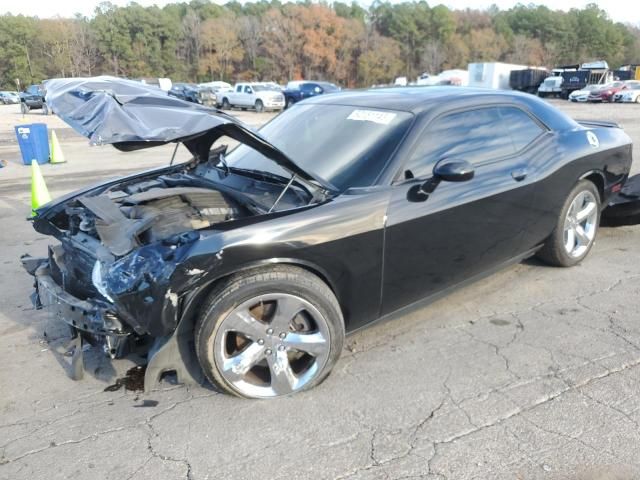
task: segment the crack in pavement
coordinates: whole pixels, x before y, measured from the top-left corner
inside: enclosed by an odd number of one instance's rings
[[[92,439],[96,439],[101,436],[121,431],[139,429],[145,427],[155,433],[153,429],[152,422],[161,416],[175,409],[178,405],[202,398],[205,398],[218,395],[218,392],[210,392],[206,394],[196,396],[192,394],[187,398],[173,403],[161,411],[153,414],[146,418],[134,424],[121,426],[89,434],[77,439],[68,440],[58,443],[53,442],[46,446],[28,451],[9,459],[2,457],[0,460],[0,465],[3,465],[16,462],[27,457],[41,453],[50,449],[72,444],[78,444]],[[166,456],[161,455],[151,448],[150,452],[162,460],[171,461],[183,461]],[[191,467],[188,461],[184,459],[184,463],[188,466],[187,473],[187,479],[191,480]],[[148,433],[148,441],[150,444],[152,436]]]

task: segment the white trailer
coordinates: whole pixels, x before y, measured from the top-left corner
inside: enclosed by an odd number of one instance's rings
[[[523,65],[509,64],[498,62],[489,62],[487,63],[472,63],[468,65],[469,82],[469,86],[474,87],[490,88],[495,89],[510,89],[509,82],[511,70],[523,70],[529,68]]]

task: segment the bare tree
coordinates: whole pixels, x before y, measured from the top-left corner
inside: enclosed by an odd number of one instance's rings
[[[189,75],[194,80],[199,70],[199,55],[201,48],[201,21],[199,16],[194,10],[189,9],[184,17],[182,21],[182,28],[184,47],[184,56],[188,66]]]
[[[431,40],[423,47],[422,64],[426,71],[431,74],[436,74],[440,72],[443,64],[446,59],[446,53],[443,44],[439,41],[435,40]]]
[[[260,20],[254,16],[244,16],[239,18],[237,24],[238,36],[246,53],[247,58],[251,66],[252,70],[256,71],[256,62],[262,42],[262,26]]]

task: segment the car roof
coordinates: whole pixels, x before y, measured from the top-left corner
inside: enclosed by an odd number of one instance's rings
[[[511,104],[532,112],[544,125],[555,131],[577,128],[578,124],[566,114],[535,95],[511,90],[497,90],[486,88],[481,88],[450,86],[425,86],[423,87],[392,87],[363,90],[341,91],[332,94],[315,96],[304,100],[304,104],[335,105],[341,105],[359,108],[375,108],[409,112],[418,117],[430,116],[462,108],[477,108],[486,105]]]
[[[371,107],[405,111],[417,114],[421,113],[436,105],[440,105],[449,100],[459,100],[467,97],[481,103],[481,99],[492,100],[502,98],[506,101],[517,101],[521,103],[533,95],[520,93],[515,91],[453,86],[424,86],[422,87],[394,87],[344,91],[328,96],[319,96],[308,99],[304,103],[329,104],[339,104],[360,107]]]

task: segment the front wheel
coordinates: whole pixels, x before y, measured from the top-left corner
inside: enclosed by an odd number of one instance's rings
[[[257,100],[255,103],[255,109],[257,113],[262,113],[264,110],[264,105],[262,101],[261,100]]]
[[[314,275],[297,267],[281,265],[271,268],[240,273],[214,288],[197,321],[195,333],[196,354],[205,375],[214,386],[223,391],[245,398],[270,398],[288,395],[311,388],[320,383],[330,372],[340,355],[344,340],[344,323],[339,305],[333,293],[324,282]]]
[[[595,185],[590,180],[582,180],[577,183],[568,196],[564,204],[554,230],[538,254],[542,260],[554,266],[569,267],[576,265],[586,257],[594,244],[600,220],[600,194]]]

